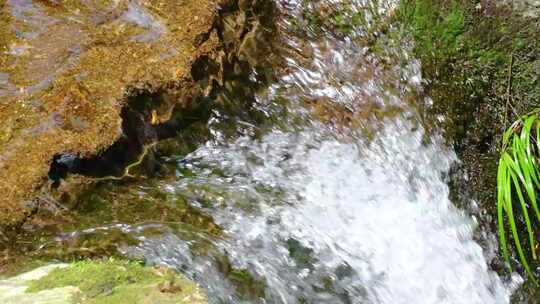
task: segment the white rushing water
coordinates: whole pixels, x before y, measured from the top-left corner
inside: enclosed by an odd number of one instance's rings
[[[213,195],[211,205],[195,205],[213,218],[224,231],[224,237],[212,241],[219,255],[225,255],[235,268],[248,270],[253,278],[265,283],[264,296],[247,298],[238,295],[233,284],[218,269],[216,259],[192,254],[189,243],[172,233],[156,238],[146,239],[132,252],[146,256],[151,261],[178,267],[207,288],[212,303],[379,303],[383,304],[442,303],[467,304],[508,303],[511,291],[489,267],[482,249],[473,239],[474,221],[451,203],[445,177],[457,157],[436,134],[425,140],[426,133],[415,121],[418,115],[404,99],[411,90],[421,88],[420,63],[410,58],[405,43],[398,58],[405,61],[393,68],[380,68],[367,59],[366,51],[350,43],[327,38],[308,43],[311,54],[306,62],[287,58],[292,71],[258,100],[264,105],[270,105],[279,96],[290,100],[288,120],[260,137],[246,135],[235,139],[211,141],[179,162],[179,166],[191,170],[194,175],[162,184],[162,191],[179,195],[193,192],[194,185],[204,185]],[[309,117],[310,110],[302,103],[303,99],[322,100],[330,105],[342,105],[356,113],[369,104],[384,108],[398,105],[402,111],[361,128],[370,128],[374,135],[367,139],[354,130],[344,130],[308,118],[309,123],[295,124],[295,117]],[[305,51],[306,47],[293,38],[286,45],[291,49]],[[212,129],[219,139],[219,129]],[[280,26],[292,25],[285,20]]]
[[[346,143],[326,137],[315,130],[306,130],[298,133],[272,132],[258,141],[245,137],[222,147],[211,146],[200,149],[191,156],[187,164],[197,172],[195,180],[185,179],[165,186],[170,192],[183,193],[194,182],[221,188],[221,196],[208,211],[226,232],[226,239],[214,242],[221,252],[226,252],[234,267],[249,270],[253,276],[266,282],[266,303],[296,303],[301,299],[313,303],[509,303],[509,292],[496,274],[489,270],[481,248],[473,239],[473,222],[450,203],[448,187],[442,177],[455,159],[454,154],[437,144],[422,144],[422,130],[412,131],[409,123],[399,119],[388,122],[376,141],[369,144],[361,141]],[[230,287],[208,262],[192,256],[180,240],[171,237],[149,242],[138,249],[158,262],[176,266],[194,267],[193,272],[216,299],[231,303],[238,301],[231,292]],[[225,172],[225,177],[212,174],[208,168],[219,168]],[[294,248],[305,257],[298,257]]]
[[[311,130],[300,134],[272,133],[257,143],[242,139],[223,150],[202,150],[196,155],[206,162],[231,170],[230,191],[249,191],[256,187],[277,189],[285,194],[279,203],[262,195],[257,197],[258,216],[250,216],[232,206],[220,210],[214,215],[218,224],[226,228],[231,240],[222,244],[238,267],[250,269],[259,276],[266,279],[270,290],[275,292],[271,302],[294,303],[298,297],[332,303],[336,300],[324,294],[314,296],[314,289],[308,285],[318,286],[326,275],[333,280],[336,288],[347,295],[355,303],[508,303],[508,295],[497,276],[488,270],[481,248],[472,239],[473,222],[453,207],[448,198],[448,188],[440,175],[447,172],[455,156],[435,145],[422,146],[422,132],[412,132],[408,123],[389,122],[377,141],[368,147],[362,142],[344,144],[335,140],[319,139]],[[296,240],[311,251],[316,260],[310,268],[297,267],[287,248],[289,239]],[[347,268],[347,275],[340,279],[339,268]]]

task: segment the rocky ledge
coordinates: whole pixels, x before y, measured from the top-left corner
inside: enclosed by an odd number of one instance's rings
[[[225,86],[222,72],[226,64],[235,73],[244,73],[244,67],[252,63],[247,50],[253,50],[257,36],[258,22],[253,12],[256,5],[248,1],[194,0],[113,0],[71,1],[41,0],[7,0],[0,8],[0,194],[0,224],[7,225],[19,223],[42,203],[50,203],[48,196],[49,188],[58,186],[58,167],[69,167],[69,159],[82,159],[100,156],[114,144],[130,136],[129,127],[140,138],[134,143],[126,141],[121,149],[134,149],[131,164],[144,152],[146,144],[160,135],[153,127],[167,124],[176,110],[191,107],[211,92],[213,84]],[[108,172],[111,162],[90,162],[76,174],[94,176],[101,170]],[[242,57],[245,64],[236,65],[232,62]],[[127,119],[139,123],[134,127],[126,124]],[[50,165],[54,163],[61,164],[55,168]]]

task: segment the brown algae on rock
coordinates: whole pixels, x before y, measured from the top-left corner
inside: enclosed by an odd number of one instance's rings
[[[121,111],[129,95],[136,91],[185,91],[178,103],[189,103],[195,89],[190,75],[192,62],[203,56],[213,58],[218,45],[217,36],[212,31],[218,3],[212,0],[194,1],[125,1],[23,1],[5,0],[0,4],[0,193],[0,219],[4,225],[19,222],[28,211],[24,203],[30,203],[46,178],[50,163],[55,155],[69,153],[83,157],[96,154],[113,144],[121,136]]]

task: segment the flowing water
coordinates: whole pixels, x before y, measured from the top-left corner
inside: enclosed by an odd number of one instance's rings
[[[453,151],[445,145],[440,135],[426,132],[422,126],[421,105],[429,105],[429,99],[418,100],[422,87],[420,63],[410,56],[411,44],[405,41],[390,42],[382,54],[373,54],[352,39],[344,39],[325,34],[308,34],[297,27],[308,27],[302,17],[302,4],[288,2],[279,4],[283,14],[278,26],[284,34],[282,49],[288,67],[282,77],[256,97],[255,109],[273,123],[260,126],[238,119],[234,125],[236,136],[228,136],[223,127],[224,114],[216,110],[208,123],[212,138],[191,153],[166,159],[175,167],[175,177],[158,181],[151,193],[186,199],[191,208],[209,217],[220,230],[218,234],[202,233],[189,236],[180,229],[159,222],[131,224],[117,223],[63,235],[65,238],[107,230],[116,230],[135,236],[140,244],[121,248],[126,255],[143,256],[148,262],[175,267],[198,282],[207,290],[211,303],[465,303],[509,303],[513,287],[520,279],[506,282],[488,267],[494,252],[485,252],[473,238],[476,223],[465,211],[457,209],[449,199],[449,190],[446,179],[451,167],[457,160]],[[386,7],[376,7],[381,15],[390,14],[392,3],[386,3]],[[367,28],[357,28],[354,33],[361,36]],[[155,195],[141,189],[140,196]]]
[[[153,262],[182,269],[206,287],[214,303],[236,303],[241,301],[234,278],[223,274],[216,262],[216,255],[225,256],[234,269],[242,269],[253,285],[262,282],[264,290],[248,301],[272,303],[509,303],[510,290],[490,268],[481,247],[473,240],[474,221],[463,212],[455,208],[449,198],[449,189],[444,179],[456,157],[435,133],[427,136],[418,122],[419,114],[407,99],[411,92],[421,89],[420,63],[410,58],[408,46],[392,50],[400,60],[394,68],[376,66],[375,59],[349,39],[341,40],[328,37],[303,41],[294,36],[286,42],[286,51],[302,55],[287,57],[289,73],[258,98],[259,110],[265,113],[279,112],[275,105],[279,99],[287,100],[288,115],[275,126],[257,136],[248,130],[257,126],[241,125],[243,135],[231,139],[221,135],[219,125],[210,126],[215,138],[187,156],[179,159],[177,166],[191,171],[191,176],[160,184],[161,191],[174,195],[189,193],[194,185],[207,185],[213,195],[209,202],[197,206],[223,229],[223,237],[211,241],[215,251],[213,258],[193,254],[188,243],[173,233],[164,233],[161,237],[143,238],[142,244],[127,251],[141,255]],[[359,124],[337,120],[323,121],[313,118],[315,111],[307,105],[306,99],[321,104],[336,112],[353,113],[351,120],[362,120]],[[383,114],[374,119],[356,118],[365,106],[375,108]],[[289,3],[281,8],[298,17],[299,5]],[[285,17],[281,24],[285,28],[293,26]]]

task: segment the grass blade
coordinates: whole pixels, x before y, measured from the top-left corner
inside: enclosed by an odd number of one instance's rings
[[[500,244],[503,257],[511,270],[510,244],[505,233],[509,232],[513,241],[513,247],[517,254],[520,263],[527,274],[536,285],[538,284],[530,265],[527,256],[537,261],[535,230],[540,224],[540,211],[537,192],[540,188],[540,167],[538,163],[540,159],[540,109],[524,116],[509,127],[503,134],[501,155],[497,172],[497,222]],[[520,228],[522,233],[526,233],[528,241],[523,243],[520,238]],[[524,250],[523,244],[527,244],[530,249],[530,254]],[[529,211],[534,213],[535,223],[531,219]]]
[[[498,217],[498,228],[499,238],[502,250],[503,256],[511,272],[512,270],[506,236],[503,213],[504,213],[505,200],[504,195],[504,191],[506,179],[506,176],[508,168],[504,160],[499,161],[497,180],[498,179],[497,211]]]

